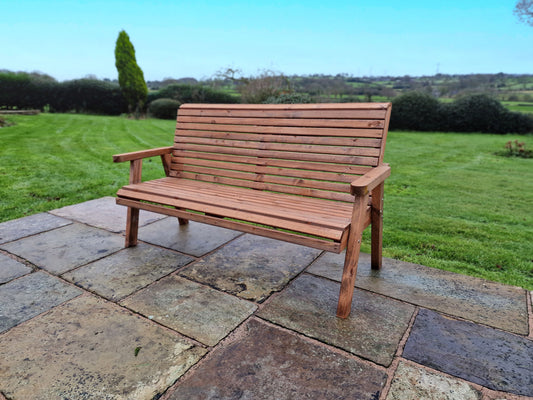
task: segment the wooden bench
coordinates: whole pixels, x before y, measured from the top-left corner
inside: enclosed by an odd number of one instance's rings
[[[350,104],[247,105],[184,104],[179,109],[173,146],[116,155],[112,158],[116,162],[131,161],[129,183],[118,191],[117,204],[127,206],[126,247],[133,246],[137,243],[139,209],[175,216],[181,225],[191,220],[259,235],[338,253],[346,249],[346,254],[337,311],[339,317],[346,318],[350,312],[363,229],[371,225],[371,262],[374,269],[381,268],[383,188],[384,181],[390,174],[390,167],[382,162],[391,110],[391,103],[354,103]],[[161,156],[166,177],[145,182],[141,180],[142,158]]]

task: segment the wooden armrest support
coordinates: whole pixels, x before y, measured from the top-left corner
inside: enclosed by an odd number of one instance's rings
[[[114,155],[113,156],[113,162],[121,162],[137,160],[145,158],[153,157],[158,156],[163,156],[171,153],[173,148],[172,146],[167,146],[169,147],[164,147],[145,150]]]
[[[390,175],[391,171],[389,164],[384,164],[372,169],[372,170],[367,173],[361,176],[354,180],[351,184],[351,191],[352,195],[362,196],[368,193],[383,182]]]

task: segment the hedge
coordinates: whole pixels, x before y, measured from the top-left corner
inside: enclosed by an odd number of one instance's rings
[[[391,130],[439,131],[444,132],[476,132],[501,134],[512,133],[518,133],[522,134],[533,132],[533,119],[527,115],[509,111],[499,102],[484,94],[471,95],[460,98],[450,103],[442,103],[429,94],[418,92],[411,92],[394,98],[390,125]]]

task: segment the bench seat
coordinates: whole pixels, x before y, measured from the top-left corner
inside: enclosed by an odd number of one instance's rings
[[[132,200],[155,203],[176,208],[165,211],[162,207],[155,208],[149,204],[144,205],[136,204],[139,208],[151,209],[190,220],[205,222],[206,218],[213,222],[218,219],[217,225],[231,227],[238,225],[245,229],[239,222],[262,225],[257,227],[249,227],[249,231],[269,237],[280,237],[278,230],[285,230],[314,237],[317,241],[309,242],[309,238],[305,238],[305,245],[339,253],[346,247],[347,237],[351,221],[353,206],[348,203],[344,204],[326,200],[222,185],[206,182],[175,178],[162,178],[154,180],[125,186],[118,191],[119,204],[132,205]],[[302,244],[302,237],[294,234],[292,242]],[[370,220],[370,207],[367,207],[367,219]]]

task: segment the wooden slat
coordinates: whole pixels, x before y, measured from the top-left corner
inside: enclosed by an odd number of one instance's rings
[[[146,191],[147,188],[139,185],[133,190],[128,187],[124,187],[118,191],[117,195],[121,197],[146,201],[205,213],[209,215],[220,215],[229,218],[256,223],[289,230],[306,234],[339,241],[343,232],[335,229],[314,225],[268,216],[261,215],[253,213],[230,209],[213,205],[203,204],[196,201],[190,201],[168,197],[167,195],[155,194]]]
[[[315,214],[322,214],[328,216],[339,216],[343,218],[347,215],[351,215],[352,209],[352,203],[342,203],[335,201],[326,201],[322,199],[310,198],[285,194],[267,192],[263,192],[241,188],[219,185],[198,181],[172,178],[169,180],[163,178],[158,180],[169,185],[191,193],[201,193],[224,198],[234,201],[247,201],[261,206],[265,204]]]
[[[314,136],[326,136],[372,138],[381,138],[383,134],[383,121],[376,121],[373,126],[357,128],[329,128],[307,127],[287,127],[240,125],[226,125],[210,124],[188,123],[178,123],[176,131],[176,135],[180,135],[182,130],[195,130],[248,133],[269,134],[297,135]]]
[[[131,207],[135,207],[149,211],[209,224],[225,228],[238,230],[244,232],[262,236],[311,247],[332,252],[339,253],[346,247],[346,242],[347,234],[343,235],[340,242],[322,240],[318,238],[304,236],[285,231],[279,231],[265,227],[247,224],[241,222],[188,212],[184,210],[173,209],[153,204],[150,204],[128,199],[119,198],[115,201],[120,205]]]
[[[292,186],[304,188],[312,188],[322,190],[350,193],[350,185],[326,181],[315,180],[280,176],[249,172],[244,172],[233,170],[212,168],[193,165],[184,165],[182,169],[180,170],[179,175],[186,173],[191,173],[231,178],[241,180],[276,184]],[[242,186],[247,186],[246,181]]]
[[[302,196],[306,196],[340,201],[349,202],[353,201],[353,196],[347,193],[332,192],[324,190],[315,189],[282,185],[278,184],[249,181],[218,176],[207,175],[185,172],[179,172],[175,175],[180,178],[197,180],[201,180],[207,182],[216,183],[241,187],[246,187],[259,190],[264,190],[283,193],[288,193]]]
[[[313,118],[271,118],[228,117],[206,116],[178,116],[177,120],[179,124],[186,123],[200,124],[235,125],[264,126],[289,127],[309,127],[332,128],[364,128],[368,127],[379,128],[383,128],[383,120],[379,118],[369,119],[370,115],[366,112],[359,115],[363,118],[357,119],[335,119]],[[385,118],[383,113],[381,118]]]
[[[390,108],[390,103],[384,103],[374,102],[372,103],[321,103],[299,104],[220,104],[198,103],[187,103],[182,105],[179,109],[199,109],[197,108],[208,110],[212,109],[223,110],[230,109],[253,110],[299,110],[303,109],[308,110],[329,110],[333,109],[338,110],[348,109],[353,110],[386,110]]]
[[[328,146],[323,145],[307,144],[277,143],[257,141],[247,141],[207,138],[187,137],[175,136],[175,142],[179,148],[181,144],[195,144],[224,147],[241,148],[259,150],[267,150],[293,152],[316,153],[321,154],[344,155],[360,156],[375,157],[379,157],[381,149],[371,148]]]
[[[304,170],[330,172],[361,175],[369,171],[372,168],[368,166],[360,166],[345,164],[322,163],[316,162],[303,162],[291,160],[275,159],[271,159],[256,157],[251,157],[235,155],[208,153],[176,150],[172,153],[174,157],[182,157],[231,162],[263,166],[289,168]]]
[[[188,186],[183,180],[175,179],[169,180],[161,179],[145,183],[141,185],[144,191],[157,194],[162,193],[166,196],[173,198],[198,202],[209,205],[274,217],[299,222],[304,222],[334,229],[344,230],[350,224],[351,206],[340,207],[336,202],[337,208],[333,210],[330,205],[325,205],[326,201],[321,201],[323,209],[317,209],[316,205],[310,202],[305,198],[298,198],[294,196],[289,200],[287,195],[278,195],[266,192],[260,192],[247,189],[236,190],[234,188],[223,190],[218,185],[208,184],[199,185],[195,184]],[[126,188],[137,190],[140,186],[126,186]],[[324,212],[323,208],[330,208],[330,212]]]
[[[227,132],[221,131],[207,131],[181,130],[179,132],[180,137],[192,137],[220,139],[268,142],[283,143],[308,144],[339,146],[348,146],[381,148],[381,139],[352,137],[308,136],[286,135],[268,134],[270,135],[261,135],[253,133]]]
[[[196,109],[192,109],[179,107],[178,116],[236,117],[257,118],[305,118],[314,119],[318,118],[335,119],[369,118],[376,119],[384,119],[386,114],[386,110],[368,110],[346,109],[317,110],[309,109],[280,110],[266,109],[261,110],[245,109],[208,109],[202,108]]]
[[[184,143],[180,143],[177,147],[181,150],[189,150],[195,152],[199,152],[248,156],[256,157],[271,158],[299,161],[304,161],[347,164],[357,165],[374,166],[378,165],[378,159],[373,157],[353,156],[335,155],[310,153],[290,152],[269,150],[251,149],[246,149],[230,147],[226,147],[199,145]]]
[[[194,158],[180,157],[175,157],[173,167],[174,169],[179,171],[186,170],[185,165],[193,165],[224,169],[258,173],[263,174],[302,178],[328,181],[350,183],[359,175],[324,172],[318,171],[312,171],[300,169],[262,166],[239,163],[234,163],[222,161],[214,161]]]

